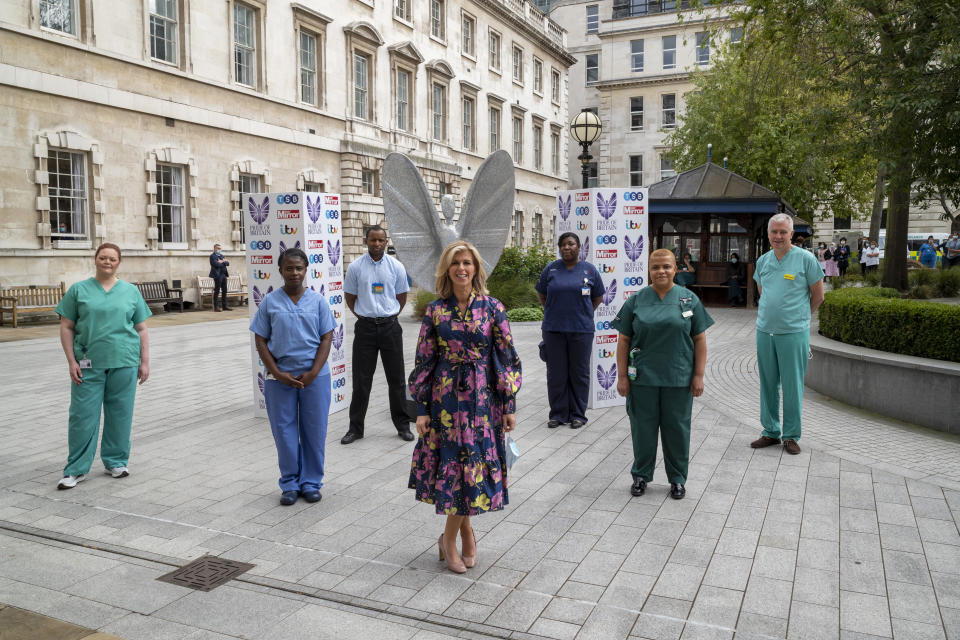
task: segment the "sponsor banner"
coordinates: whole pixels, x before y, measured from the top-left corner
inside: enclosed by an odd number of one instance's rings
[[[285,192],[273,193],[247,194],[243,203],[247,257],[247,277],[250,300],[249,308],[251,320],[265,295],[283,286],[278,263],[279,254],[290,248],[300,248],[308,255],[308,267],[304,285],[327,298],[337,323],[333,333],[333,342],[328,362],[331,372],[332,399],[330,413],[345,409],[349,402],[349,391],[345,344],[342,249],[339,220],[341,215],[339,194]],[[251,356],[255,415],[266,416],[263,393],[266,371],[256,351],[251,333]]]
[[[625,401],[616,391],[617,369],[616,358],[617,332],[611,328],[611,323],[625,300],[646,285],[646,268],[649,252],[647,202],[648,193],[646,188],[605,188],[558,192],[556,236],[569,230],[577,233],[581,240],[581,259],[591,262],[599,272],[605,288],[604,298],[594,314],[595,337],[591,360],[590,408],[624,405]]]

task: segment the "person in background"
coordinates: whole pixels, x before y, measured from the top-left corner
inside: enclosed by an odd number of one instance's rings
[[[60,338],[72,382],[68,429],[68,457],[58,489],[70,489],[86,478],[95,457],[102,407],[103,423],[100,456],[107,473],[114,478],[127,477],[131,443],[130,439],[137,383],[142,384],[149,378],[149,344],[146,320],[151,313],[137,287],[116,277],[122,259],[120,248],[113,243],[103,243],[96,250],[94,260],[96,275],[71,286],[55,310],[60,317]]]
[[[869,247],[869,239],[865,237],[860,237],[857,242],[858,242],[857,254],[859,263],[861,270],[861,275],[865,275],[867,273],[866,264],[867,258],[866,254]]]
[[[943,263],[947,269],[956,266],[960,266],[960,233],[952,232],[945,245],[945,250],[943,258]]]
[[[865,273],[875,272],[878,271],[880,260],[880,252],[876,240],[871,239],[865,250],[865,264],[864,262]]]
[[[818,263],[822,270],[826,271],[827,266],[826,263],[826,256],[827,250],[825,242],[819,242],[815,253]]]
[[[227,280],[229,275],[227,268],[230,264],[224,257],[222,253],[222,248],[220,244],[215,244],[213,253],[209,256],[210,268],[209,276],[214,280],[214,288],[212,300],[215,313],[216,312],[232,310],[227,305]]]
[[[920,247],[918,251],[918,260],[923,267],[932,269],[936,268],[938,256],[938,253],[934,238],[931,234],[924,243]]]
[[[327,362],[336,323],[325,296],[303,286],[309,259],[301,249],[291,248],[283,252],[278,259],[278,268],[284,281],[284,286],[264,296],[249,329],[255,334],[255,346],[267,372],[263,390],[268,416],[277,450],[280,473],[281,505],[290,506],[302,495],[307,502],[319,502],[322,497],[320,490],[323,485],[326,433],[331,394],[331,381]]]
[[[738,254],[733,252],[726,266],[726,271],[725,278],[728,285],[728,301],[731,307],[745,303],[742,291],[742,287],[746,284],[746,267],[740,259]]]
[[[664,464],[672,498],[684,498],[688,468],[692,399],[702,394],[707,349],[705,332],[714,322],[694,293],[674,283],[676,268],[675,256],[668,248],[651,252],[649,263],[650,286],[637,291],[624,304],[611,324],[619,332],[617,351],[617,392],[627,399],[626,410],[630,420],[634,457],[631,492],[635,496],[642,496],[652,479],[657,456],[658,433],[663,444]]]
[[[488,296],[485,273],[478,250],[468,242],[456,241],[445,247],[437,267],[435,289],[439,297],[426,307],[417,344],[415,365],[408,382],[410,391],[417,404],[416,428],[420,437],[414,448],[408,485],[419,501],[435,505],[436,513],[446,517],[443,533],[438,538],[439,557],[453,573],[462,573],[476,565],[478,557],[476,537],[470,522],[472,516],[503,509],[508,502],[508,491],[505,434],[515,430],[516,396],[522,384],[521,363],[514,346],[509,323],[502,303]],[[462,554],[457,547],[458,535],[462,542]]]
[[[690,252],[684,252],[682,256],[682,260],[677,267],[675,279],[675,283],[685,287],[695,283],[696,279],[696,264],[692,259]]]
[[[553,261],[544,268],[536,285],[537,296],[544,309],[542,329],[547,366],[547,389],[549,405],[548,428],[555,428],[567,423],[575,430],[587,424],[586,412],[590,386],[590,365],[595,331],[594,312],[602,301],[605,289],[599,273],[592,263],[580,260],[580,240],[576,233],[567,232],[560,235],[558,242],[560,259]]]
[[[837,247],[835,243],[831,241],[829,248],[824,252],[825,264],[826,267],[825,272],[825,276],[829,278],[839,276]]]
[[[851,255],[851,248],[848,246],[846,237],[841,237],[836,254],[837,267],[840,278],[844,277],[849,266]]]

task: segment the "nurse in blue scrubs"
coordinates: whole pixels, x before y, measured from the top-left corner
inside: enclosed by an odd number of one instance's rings
[[[539,299],[544,308],[542,331],[546,356],[548,397],[550,409],[548,427],[555,428],[568,422],[573,430],[583,427],[587,421],[585,414],[589,397],[591,352],[594,333],[594,312],[601,302],[605,289],[598,271],[591,263],[580,260],[580,240],[576,233],[566,232],[560,236],[558,243],[560,259],[549,264],[543,271],[536,286]]]
[[[324,296],[303,286],[308,264],[307,255],[300,249],[289,249],[281,254],[278,265],[285,286],[266,295],[249,328],[254,333],[257,351],[267,371],[264,393],[267,411],[278,454],[280,473],[281,505],[293,505],[302,494],[307,503],[321,500],[328,413],[331,400],[331,380],[327,363],[336,322]]]

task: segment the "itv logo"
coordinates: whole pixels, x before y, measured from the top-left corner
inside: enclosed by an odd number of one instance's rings
[[[606,359],[614,357],[616,355],[614,351],[609,350],[605,348],[600,348],[597,352],[598,358],[602,359]]]
[[[299,231],[298,227],[292,227],[285,224],[281,224],[279,230],[281,235],[294,235]]]
[[[628,230],[634,230],[641,229],[642,227],[641,223],[635,221],[631,219],[627,219],[625,222],[625,228]]]
[[[585,230],[589,228],[588,224],[582,221],[578,221],[577,224],[577,229],[580,230]]]
[[[327,228],[328,233],[333,234],[338,233],[339,231],[339,227],[335,225],[329,224],[328,223]]]
[[[254,279],[261,280],[269,280],[271,276],[270,272],[265,272],[258,269],[253,269],[253,275]]]

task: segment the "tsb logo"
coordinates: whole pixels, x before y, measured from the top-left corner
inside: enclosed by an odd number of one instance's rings
[[[623,280],[624,286],[642,286],[644,282],[644,278],[641,276],[633,276],[629,277],[625,277]]]
[[[332,388],[335,389],[343,388],[346,384],[345,377],[341,377],[333,380],[332,384]]]
[[[308,255],[310,264],[318,264],[323,263],[324,258],[322,254],[312,254]]]
[[[250,250],[270,250],[272,245],[270,241],[259,241],[255,240],[250,242],[249,245]]]
[[[612,245],[617,244],[618,240],[617,235],[600,235],[596,237],[596,241],[598,245]]]
[[[298,227],[292,227],[284,224],[281,225],[279,230],[282,235],[292,235],[298,233]]]
[[[601,348],[597,350],[598,358],[603,359],[610,358],[615,356],[615,352],[608,350],[605,348]]]
[[[329,296],[329,302],[331,305],[335,305],[343,303],[343,299],[342,295],[338,294],[336,295]]]
[[[641,224],[631,219],[627,219],[625,223],[625,228],[628,230],[634,230],[639,229],[643,226]]]
[[[625,201],[643,201],[643,192],[624,192],[623,197]]]
[[[327,219],[339,219],[340,215],[339,211],[335,210],[328,209],[325,213]]]
[[[602,331],[611,329],[611,321],[602,321],[596,323],[596,329]]]
[[[578,230],[586,230],[588,227],[588,225],[582,221],[578,221],[577,226]]]
[[[576,207],[575,211],[575,215],[580,216],[584,216],[589,214],[589,207],[583,206],[579,206],[581,207]]]
[[[253,278],[260,280],[266,280],[270,279],[271,275],[269,272],[265,272],[258,269],[253,270]]]
[[[297,204],[299,199],[297,194],[283,194],[277,196],[276,200],[278,204]]]
[[[597,265],[598,269],[601,273],[612,273],[615,271],[615,267],[602,263]]]

